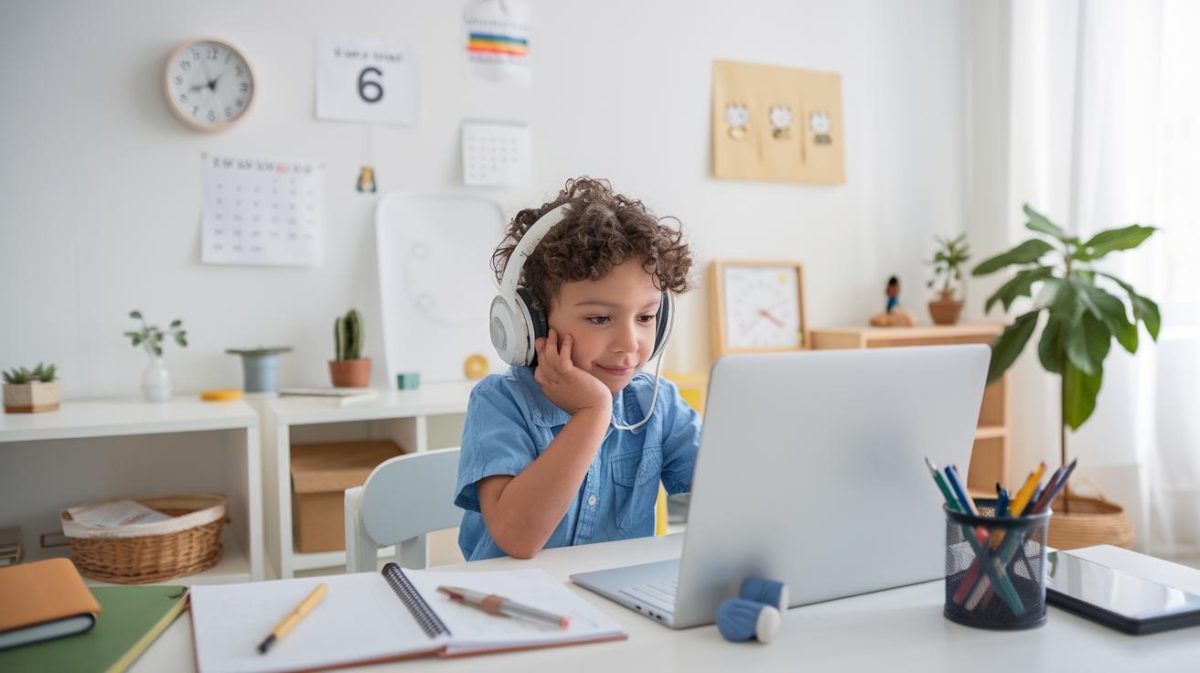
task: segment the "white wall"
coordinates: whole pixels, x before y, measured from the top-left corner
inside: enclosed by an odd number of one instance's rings
[[[903,303],[924,318],[925,279],[932,234],[963,230],[965,167],[966,8],[955,0],[722,2],[613,0],[596,2],[534,0],[534,87],[495,87],[464,79],[459,2],[374,1],[340,2],[115,2],[7,0],[0,10],[0,368],[51,360],[59,364],[67,396],[135,393],[145,356],[121,336],[135,306],[160,323],[183,317],[192,346],[166,352],[178,391],[239,385],[240,365],[224,348],[287,343],[296,349],[281,365],[284,384],[324,385],[333,317],[354,304],[368,321],[367,355],[381,355],[371,227],[376,197],[352,190],[359,165],[373,157],[380,189],[459,193],[458,127],[464,116],[529,121],[535,142],[535,177],[520,189],[476,190],[501,202],[508,214],[555,191],[567,177],[585,174],[610,178],[616,188],[682,220],[696,252],[698,289],[682,299],[680,324],[667,365],[696,371],[708,365],[706,263],[712,257],[798,258],[805,263],[810,325],[858,324],[882,306],[885,278],[898,272],[904,284]],[[726,59],[835,71],[842,75],[847,184],[836,188],[714,180],[709,175],[711,60]],[[307,269],[207,266],[198,263],[202,151],[319,159],[326,164],[323,265]],[[314,38],[322,33],[405,39],[420,53],[422,123],[418,128],[377,127],[314,120]],[[247,53],[256,70],[260,97],[247,120],[217,136],[194,133],[175,120],[164,106],[160,82],[164,58],[181,40],[199,35],[225,38]]]

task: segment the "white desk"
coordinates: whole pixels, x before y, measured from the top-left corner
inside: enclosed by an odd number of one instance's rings
[[[769,645],[725,642],[713,626],[674,631],[571,584],[572,590],[598,605],[623,625],[630,635],[626,641],[449,660],[420,659],[359,669],[374,671],[492,671],[617,672],[778,671],[859,671],[874,670],[958,673],[988,671],[1008,673],[1102,671],[1195,671],[1200,657],[1200,630],[1192,628],[1139,637],[1128,636],[1051,607],[1047,625],[1035,630],[1018,632],[992,632],[961,626],[942,618],[943,583],[939,581],[789,610],[778,639]],[[531,561],[498,559],[463,565],[461,569],[486,570],[538,567],[565,581],[570,573],[676,557],[681,551],[682,535],[546,550]],[[195,670],[189,615],[181,616],[131,669],[135,673]],[[1184,586],[1198,592],[1200,586]]]

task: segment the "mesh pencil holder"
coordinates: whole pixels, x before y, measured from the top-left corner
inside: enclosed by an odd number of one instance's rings
[[[958,623],[979,628],[1007,630],[1034,628],[1044,624],[1046,617],[1045,593],[1047,560],[1046,537],[1051,511],[1015,518],[993,518],[994,501],[978,500],[977,505],[982,515],[976,516],[944,509],[946,516],[945,617]]]

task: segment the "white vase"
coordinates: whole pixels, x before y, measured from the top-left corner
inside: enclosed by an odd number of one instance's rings
[[[142,376],[142,390],[145,401],[159,403],[168,401],[171,397],[172,389],[169,372],[165,365],[163,357],[153,357],[145,369]]]

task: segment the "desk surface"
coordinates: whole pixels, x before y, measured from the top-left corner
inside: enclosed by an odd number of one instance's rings
[[[1025,632],[990,632],[958,625],[942,618],[943,583],[939,581],[792,609],[786,615],[778,639],[769,645],[725,642],[713,626],[674,631],[572,584],[571,589],[601,607],[628,630],[629,640],[562,648],[445,660],[422,659],[358,669],[370,671],[429,671],[455,673],[462,671],[568,671],[576,673],[646,670],[655,672],[831,670],[875,670],[953,673],[991,671],[1009,673],[1081,671],[1193,671],[1200,656],[1200,633],[1194,628],[1138,637],[1128,636],[1051,607],[1046,626]],[[566,582],[569,574],[627,564],[669,559],[679,556],[683,535],[668,536],[549,550],[526,562],[505,558],[466,564],[457,569],[492,570],[537,567]],[[189,613],[179,618],[132,667],[133,673],[195,670]]]

